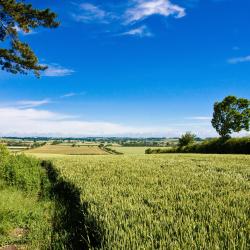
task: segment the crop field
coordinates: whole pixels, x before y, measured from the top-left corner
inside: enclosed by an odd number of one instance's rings
[[[20,152],[28,149],[28,147],[20,146],[11,146],[7,148],[12,152],[17,153],[15,152]]]
[[[81,156],[61,156],[49,158],[60,172],[64,179],[74,184],[81,192],[81,201],[86,210],[85,215],[86,229],[89,233],[89,239],[96,239],[89,244],[93,248],[98,247],[104,249],[249,249],[250,244],[249,237],[250,224],[249,217],[250,191],[250,156],[222,155],[192,155],[171,154],[167,155]]]
[[[72,145],[62,145],[58,144],[60,145],[47,145],[33,149],[27,151],[24,153],[37,154],[54,154],[73,155],[103,155],[107,154],[107,153],[96,146],[78,146],[72,147]]]
[[[62,142],[64,143],[60,143],[59,145],[68,146],[72,146],[70,145],[75,144],[77,146],[97,146],[101,143],[89,142],[70,142],[72,143],[68,142]]]
[[[114,146],[110,147],[110,148],[117,151],[118,152],[120,152],[126,155],[132,155],[141,154],[145,154],[145,150],[149,147],[134,147],[118,146]],[[158,149],[160,147],[150,147],[150,148],[154,149]]]

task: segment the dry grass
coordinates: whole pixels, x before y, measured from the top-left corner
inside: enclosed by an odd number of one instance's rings
[[[73,147],[70,145],[45,145],[45,146],[29,150],[24,153],[39,154],[53,154],[72,155],[104,155],[109,153],[105,152],[98,147],[96,146],[83,146],[77,147],[79,146]]]

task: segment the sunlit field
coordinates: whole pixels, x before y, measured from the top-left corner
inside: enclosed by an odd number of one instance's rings
[[[86,220],[93,226],[89,230],[99,239],[101,248],[107,249],[248,249],[250,243],[249,238],[250,170],[250,156],[222,155],[176,155],[171,155],[89,156],[77,156],[49,157],[64,178],[66,180],[75,184],[81,191],[81,200],[88,211]]]
[[[64,145],[58,144],[60,145],[47,145],[37,148],[26,151],[25,153],[29,154],[57,154],[76,155],[103,155],[108,154],[97,146],[80,146]]]
[[[126,155],[132,155],[141,154],[145,154],[145,150],[150,147],[129,147],[117,146],[114,146],[110,147],[110,148],[117,151],[118,152],[120,152]],[[156,149],[160,147],[158,147],[151,147],[149,148]]]

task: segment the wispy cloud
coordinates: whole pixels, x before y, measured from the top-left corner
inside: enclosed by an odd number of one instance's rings
[[[67,93],[61,96],[61,98],[65,98],[72,97],[77,95],[77,93],[71,92],[69,93]]]
[[[60,96],[60,98],[68,98],[76,96],[81,96],[86,94],[86,92],[82,92],[78,93],[74,92],[70,92],[65,94]]]
[[[249,56],[241,57],[232,58],[228,60],[228,63],[233,64],[243,63],[246,62],[250,62],[250,54]]]
[[[80,12],[78,14],[74,14],[72,15],[75,20],[81,22],[87,23],[92,22],[109,23],[111,18],[115,17],[110,13],[104,10],[100,7],[94,5],[90,3],[83,3],[79,5]]]
[[[177,5],[173,4],[168,0],[136,0],[136,5],[128,9],[125,14],[125,21],[126,23],[130,23],[140,21],[144,19],[153,15],[159,15],[167,17],[171,15],[175,16],[176,18],[180,18],[186,16],[185,9]]]
[[[117,35],[128,35],[134,36],[147,37],[152,36],[152,33],[148,31],[147,27],[144,25],[138,28],[133,26],[137,23],[153,15],[159,15],[165,17],[172,16],[176,18],[181,18],[186,15],[185,8],[178,5],[174,4],[169,0],[133,0],[126,3],[115,8],[109,5],[109,10],[106,10],[106,8],[95,5],[91,3],[85,3],[78,5],[78,10],[76,10],[76,13],[72,14],[75,21],[86,23],[92,23],[109,24],[110,31],[115,30],[116,35],[117,33],[117,29],[123,30],[128,29],[127,26],[129,26],[130,30],[121,32]]]
[[[43,76],[50,77],[60,77],[72,75],[75,71],[72,69],[66,68],[61,66],[57,64],[53,64],[49,65],[45,65],[48,66],[48,70],[47,68],[43,73]]]
[[[41,106],[46,105],[51,103],[51,100],[47,99],[42,99],[44,100],[23,100],[19,101],[16,103],[19,108],[32,108]]]
[[[132,29],[126,32],[121,33],[120,35],[123,36],[130,36],[145,37],[152,37],[153,35],[149,30],[146,25],[144,25],[137,28],[133,29]]]

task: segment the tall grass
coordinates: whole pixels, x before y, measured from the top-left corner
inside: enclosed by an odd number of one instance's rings
[[[98,156],[66,157],[52,159],[55,165],[64,179],[71,182],[81,190],[81,201],[85,206],[90,217],[85,217],[87,221],[93,219],[102,228],[100,242],[100,249],[248,249],[250,243],[249,238],[249,209],[250,185],[249,181],[250,167],[250,156],[186,155],[176,155],[120,156]]]
[[[46,172],[40,167],[40,162],[33,158],[27,157],[23,155],[16,155],[10,154],[6,148],[0,145],[0,227],[0,247],[11,244],[24,247],[28,249],[48,249],[50,244],[51,224],[51,219],[53,208],[53,202],[47,198],[49,195],[50,184],[46,176]],[[19,236],[14,233],[16,231],[25,232]]]

